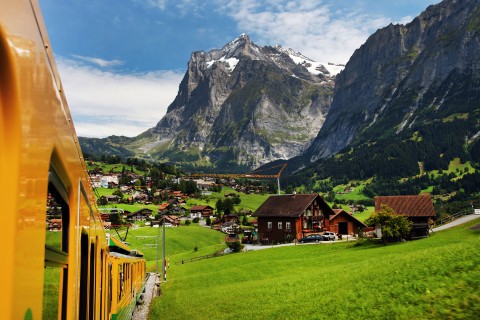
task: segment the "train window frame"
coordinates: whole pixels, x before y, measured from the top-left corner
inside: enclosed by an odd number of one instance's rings
[[[70,212],[69,193],[65,185],[61,179],[54,165],[51,162],[48,174],[47,194],[52,195],[61,208],[61,238],[60,249],[51,246],[45,243],[45,252],[44,257],[45,271],[48,268],[58,268],[61,270],[59,276],[59,292],[62,292],[58,296],[60,315],[59,313],[61,319],[66,319],[67,301],[66,297],[69,291],[68,284],[69,262],[68,264],[69,254],[70,220]],[[44,290],[45,288],[45,281],[44,283]],[[44,293],[44,300],[45,298],[45,291]]]
[[[48,192],[54,195],[57,201],[61,201],[62,213],[61,211],[62,221],[62,226],[61,249],[58,249],[45,244],[45,265],[52,267],[64,267],[68,265],[69,239],[70,213],[70,208],[68,198],[68,192],[64,185],[61,181],[53,166],[51,166],[48,176]]]
[[[77,259],[79,266],[77,273],[80,278],[80,283],[78,295],[79,305],[77,305],[76,314],[78,314],[80,319],[89,318],[94,318],[96,310],[95,311],[96,287],[96,277],[97,277],[95,268],[96,264],[96,258],[97,242],[90,239],[90,232],[96,221],[95,212],[90,201],[86,190],[81,180],[79,180],[77,214],[77,228],[81,228],[80,237],[80,247],[77,251]],[[84,205],[88,206],[87,207],[90,223],[87,230],[81,226],[80,219]]]

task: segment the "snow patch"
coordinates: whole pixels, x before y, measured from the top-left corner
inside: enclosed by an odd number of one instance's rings
[[[276,45],[275,48],[280,51],[285,53],[297,64],[305,66],[310,73],[316,75],[323,74],[322,69],[324,68],[332,75],[336,75],[346,67],[342,64],[335,64],[330,62],[324,63],[317,62],[305,56],[301,53],[297,52],[290,48],[286,49],[280,46],[281,45]]]
[[[208,68],[210,68],[218,61],[222,62],[227,63],[229,71],[232,72],[235,68],[239,61],[239,59],[235,58],[225,58],[225,56],[224,56],[217,60],[213,60],[206,62],[207,69]]]

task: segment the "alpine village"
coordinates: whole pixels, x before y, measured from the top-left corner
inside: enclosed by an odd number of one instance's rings
[[[135,137],[79,138],[105,227],[112,236],[142,251],[147,261],[147,272],[160,274],[148,306],[148,319],[476,319],[480,314],[480,218],[480,172],[480,2],[476,0],[446,0],[428,7],[408,24],[390,24],[376,31],[355,51],[346,65],[322,65],[294,50],[277,46],[259,46],[245,33],[219,49],[193,52],[177,95],[156,126]],[[62,226],[54,210],[47,212],[47,229],[53,232]],[[328,70],[333,66],[343,69],[335,75]]]

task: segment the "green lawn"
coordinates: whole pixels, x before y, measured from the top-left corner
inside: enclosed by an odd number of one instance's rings
[[[193,223],[189,226],[185,226],[173,228],[165,228],[166,250],[166,258],[167,256],[172,264],[182,260],[214,253],[225,248],[224,240],[226,235],[218,231],[200,226],[197,224]],[[154,271],[156,267],[156,238],[158,233],[160,239],[159,256],[161,260],[161,245],[162,229],[150,227],[144,227],[134,230],[130,229],[126,241],[134,248],[143,252],[147,262],[148,271]],[[115,231],[111,229],[110,233],[117,238],[118,237]],[[126,231],[123,231],[119,234],[123,237]],[[197,247],[197,251],[195,251],[194,247]]]
[[[443,174],[447,174],[454,173],[458,176],[454,179],[456,180],[462,177],[465,173],[465,169],[470,170],[466,173],[475,171],[474,170],[474,169],[471,165],[470,160],[465,163],[461,163],[460,158],[455,158],[450,162],[448,170],[443,170]],[[439,175],[439,170],[428,171],[429,176],[433,174],[434,177],[438,177],[440,174]],[[464,173],[459,173],[460,169]]]
[[[125,168],[125,170],[132,170],[132,166],[130,165],[118,163],[119,164],[110,164],[99,162],[93,162],[90,165],[90,161],[87,161],[87,170],[91,171],[95,169],[97,167],[101,168],[104,173],[114,172],[118,173],[122,172],[123,168]],[[134,173],[136,173],[140,175],[145,175],[145,172],[137,169],[133,165],[133,169]]]
[[[370,241],[356,247],[353,242],[344,243],[291,246],[229,255],[217,258],[177,265],[170,264],[168,281],[162,286],[162,295],[153,301],[148,319],[164,318],[169,319],[475,319],[480,313],[480,231],[473,231],[463,226],[440,232],[426,239],[383,246]]]
[[[366,181],[358,182],[358,186],[355,186],[353,191],[346,194],[336,194],[335,197],[340,200],[345,200],[349,201],[350,200],[354,201],[370,199],[362,193],[364,186],[371,180]],[[334,186],[333,191],[338,192],[343,192],[347,187],[348,189],[348,185],[339,185],[335,187]]]
[[[206,197],[208,199],[191,199],[187,200],[187,207],[189,208],[195,205],[209,205],[214,208],[218,199],[225,199],[225,194],[233,193],[240,195],[241,202],[239,205],[235,206],[235,210],[240,210],[244,209],[254,211],[272,194],[267,194],[263,195],[259,194],[246,194],[238,192],[231,188],[227,187],[223,187],[221,193],[214,192],[210,195]]]

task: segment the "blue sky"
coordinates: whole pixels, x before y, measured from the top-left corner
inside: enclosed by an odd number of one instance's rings
[[[154,126],[160,120],[175,97],[192,52],[222,47],[242,33],[247,33],[252,41],[259,45],[280,45],[291,48],[318,62],[346,63],[351,55],[373,32],[391,23],[408,23],[429,5],[441,2],[437,0],[266,0],[39,0],[78,136],[103,137],[111,135],[135,136]]]

